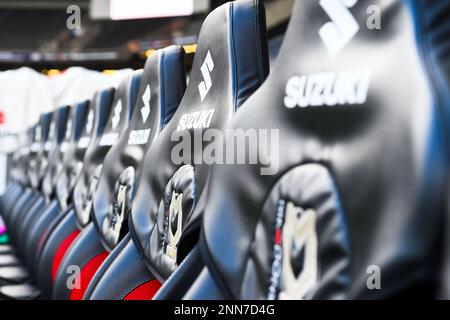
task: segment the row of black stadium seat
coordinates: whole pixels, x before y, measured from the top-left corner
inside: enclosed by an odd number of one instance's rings
[[[381,28],[368,27],[368,2],[361,0],[296,0],[282,47],[270,75],[264,6],[258,0],[243,0],[226,3],[212,12],[203,23],[188,84],[186,80],[183,49],[177,45],[159,50],[147,59],[145,67],[124,79],[117,88],[100,91],[91,99],[47,113],[27,132],[28,142],[14,154],[11,180],[0,202],[0,213],[8,228],[11,245],[0,245],[0,297],[6,299],[381,299],[397,297],[443,298],[450,297],[450,224],[448,211],[450,144],[449,66],[450,20],[444,18],[450,6],[446,1],[373,0],[369,3],[380,10]],[[256,134],[257,160],[237,164],[200,161],[211,146],[228,150],[229,140],[217,138],[231,133],[246,132],[245,142],[234,149],[236,159],[251,159],[251,135]],[[180,139],[192,148],[180,150]],[[263,145],[268,135],[271,145]]]

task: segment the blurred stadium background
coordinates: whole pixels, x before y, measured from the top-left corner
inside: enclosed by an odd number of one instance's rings
[[[64,0],[0,0],[0,194],[7,178],[7,153],[11,152],[20,144],[21,134],[25,128],[36,122],[39,114],[62,105],[71,104],[91,97],[95,91],[110,86],[116,86],[122,77],[134,69],[142,68],[147,57],[157,49],[173,44],[183,45],[188,55],[187,67],[188,71],[195,53],[197,36],[202,22],[208,13],[226,1],[220,0]],[[275,59],[291,12],[293,0],[265,0],[271,62]],[[74,13],[73,8],[79,10],[79,28],[69,30],[67,23]]]

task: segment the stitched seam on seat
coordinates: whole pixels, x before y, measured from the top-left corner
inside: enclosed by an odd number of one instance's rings
[[[164,57],[165,59],[164,51],[160,50],[159,61],[159,71],[161,77],[160,84],[159,96],[160,104],[160,109],[163,108],[163,110],[161,110],[160,119],[160,125],[161,127],[165,125],[166,108],[165,107],[165,94],[166,96],[165,87],[165,72]]]
[[[143,284],[150,281],[155,280],[157,280],[154,278],[148,277],[141,280],[136,283],[121,296],[120,300],[122,300],[129,294],[134,290]]]
[[[258,64],[259,72],[260,83],[264,82],[263,81],[263,76],[262,71],[263,73],[262,60],[262,56],[260,50],[261,43],[260,42],[260,35],[258,25],[259,27],[258,14],[258,4],[259,4],[258,0],[254,0],[254,28],[256,44],[256,52]]]
[[[231,27],[230,31],[231,35],[230,40],[231,40],[232,60],[235,63],[231,63],[231,67],[233,68],[233,74],[235,78],[233,91],[233,107],[235,113],[237,110],[237,94],[238,90],[237,87],[239,82],[237,70],[236,50],[235,46],[234,37],[234,3],[230,1],[229,10],[229,16]]]
[[[223,289],[227,292],[223,293],[227,296],[226,299],[232,300],[236,299],[233,296],[232,292],[225,280],[225,278],[215,262],[212,256],[211,251],[207,242],[206,237],[204,232],[204,228],[202,228],[199,241],[200,251],[201,256],[204,260],[205,266],[208,270],[212,278],[215,283],[220,289]],[[216,283],[218,279],[219,283]]]
[[[83,296],[83,301],[85,298],[89,298],[92,294],[94,292],[95,288],[100,282],[104,277],[108,269],[107,267],[102,274],[96,280],[95,273],[94,276],[91,280]],[[112,254],[110,254],[111,263],[108,266],[108,267],[112,265],[116,260],[119,256],[122,251],[123,250],[124,250],[127,244],[127,242],[120,251],[118,250]],[[97,272],[101,271],[101,265],[100,267],[97,271]],[[129,241],[132,241],[131,237]]]

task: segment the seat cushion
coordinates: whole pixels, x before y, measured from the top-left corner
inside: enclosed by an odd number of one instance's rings
[[[5,280],[12,283],[22,283],[28,280],[29,275],[27,270],[24,268],[19,266],[15,266],[13,267],[0,267],[0,279]]]
[[[18,265],[20,262],[18,258],[12,253],[6,253],[4,254],[0,254],[0,266]]]
[[[1,297],[6,299],[23,300],[33,300],[39,298],[40,294],[40,292],[37,288],[32,285],[28,284],[20,284],[16,285],[9,285],[0,287],[0,295]]]

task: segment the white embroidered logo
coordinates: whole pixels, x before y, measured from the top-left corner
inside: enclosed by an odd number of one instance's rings
[[[116,105],[114,109],[114,114],[112,118],[112,129],[115,130],[120,121],[120,115],[122,111],[122,104],[121,100],[119,100]]]
[[[146,89],[142,97],[142,100],[144,104],[140,111],[141,111],[142,118],[144,123],[146,122],[150,113],[150,104],[151,94],[150,87],[151,86],[147,85]]]
[[[208,51],[206,58],[204,62],[201,67],[201,71],[204,81],[201,82],[198,87],[199,89],[201,99],[202,103],[204,99],[211,88],[212,86],[212,82],[210,74],[213,70],[214,68],[214,64],[210,51]]]
[[[348,9],[354,6],[359,0],[321,0],[320,5],[328,15],[332,21],[325,24],[319,29],[319,34],[322,39],[329,54],[333,58],[349,43],[359,30],[359,26],[354,17]]]

